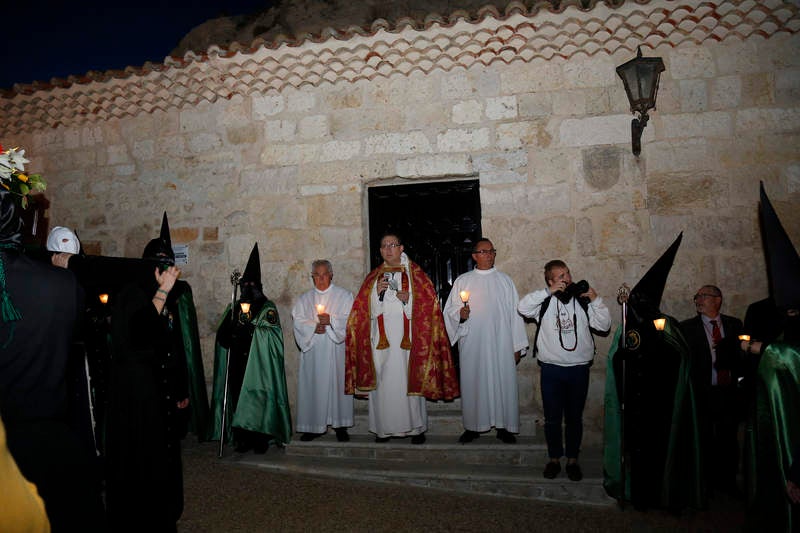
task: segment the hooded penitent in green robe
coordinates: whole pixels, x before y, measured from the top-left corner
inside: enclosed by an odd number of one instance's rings
[[[231,426],[272,436],[279,444],[289,443],[291,436],[291,418],[285,377],[283,336],[276,306],[268,299],[256,317],[250,321],[254,328],[244,375],[241,391],[229,390],[228,409],[226,416],[226,441],[231,441]],[[220,432],[226,366],[228,351],[217,342],[215,349],[214,382],[212,401],[213,426],[210,430],[210,440],[219,440]],[[228,305],[221,320],[230,320],[230,305]],[[231,402],[231,394],[237,394],[238,401]],[[236,404],[235,412],[231,409]]]
[[[701,472],[700,430],[698,425],[691,376],[693,366],[688,347],[673,317],[668,317],[663,332],[639,330],[641,347],[637,350],[619,349],[619,330],[608,358],[605,398],[604,459],[604,487],[609,495],[620,500],[624,499],[639,507],[658,507],[675,510],[687,507],[702,508],[706,505]],[[620,397],[622,393],[622,360],[626,355],[625,420],[621,415]],[[626,465],[623,477],[621,463],[623,422]]]
[[[778,341],[765,348],[758,366],[756,380],[755,417],[748,422],[746,436],[746,452],[748,467],[748,509],[747,518],[749,530],[788,532],[799,518],[792,515],[792,508],[786,494],[787,473],[792,462],[800,459],[791,455],[800,443],[800,351],[797,346]]]

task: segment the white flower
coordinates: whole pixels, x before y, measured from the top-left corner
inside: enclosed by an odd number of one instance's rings
[[[20,150],[16,148],[12,148],[7,150],[8,158],[11,164],[12,168],[16,168],[19,172],[24,172],[24,164],[31,162],[24,157],[25,151],[24,149]]]

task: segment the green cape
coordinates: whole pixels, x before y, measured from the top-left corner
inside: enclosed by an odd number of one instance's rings
[[[768,531],[792,531],[792,509],[786,493],[787,476],[791,463],[800,459],[791,455],[800,443],[800,351],[797,347],[777,341],[764,350],[758,366],[756,381],[755,417],[748,421],[745,439],[748,483],[748,529]]]
[[[231,414],[232,403],[229,398],[225,432],[227,442],[231,442],[232,437],[231,430],[232,426],[272,436],[279,443],[284,444],[290,442],[292,431],[290,410],[285,376],[283,335],[276,307],[271,301],[267,300],[260,312],[251,322],[255,326],[242,386],[239,396],[236,412]],[[212,400],[213,424],[209,431],[209,440],[219,440],[226,368],[228,351],[218,343],[215,346],[214,379]],[[230,304],[225,310],[220,321],[225,320],[230,310]]]
[[[189,404],[190,414],[188,429],[201,440],[207,435],[209,418],[209,406],[197,322],[197,318],[191,288],[187,283],[179,281],[175,285],[184,287],[177,299],[177,306],[188,373]]]
[[[707,505],[702,472],[700,434],[691,377],[693,362],[690,356],[688,346],[678,327],[678,323],[670,316],[667,320],[664,330],[651,337],[656,343],[643,347],[644,357],[664,357],[679,358],[673,397],[664,399],[671,402],[672,420],[658,421],[670,427],[661,426],[669,433],[664,464],[656,466],[663,475],[661,479],[644,479],[640,483],[661,484],[656,490],[660,495],[659,501],[650,501],[645,503],[668,509],[680,509],[687,506],[703,508]],[[622,448],[622,426],[621,409],[614,363],[618,348],[622,328],[618,328],[607,361],[605,400],[604,451],[604,487],[609,495],[619,500],[636,501],[639,495],[631,494],[631,477],[636,476],[638,472],[631,472],[631,463],[626,459],[625,477],[623,481],[621,460]],[[643,376],[651,380],[665,379],[663,375]],[[626,433],[638,431],[628,423],[625,428]]]

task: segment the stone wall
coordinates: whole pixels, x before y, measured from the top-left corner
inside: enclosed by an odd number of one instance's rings
[[[297,295],[310,288],[310,261],[324,256],[334,263],[335,283],[355,291],[368,270],[366,192],[368,185],[479,177],[483,232],[498,248],[497,266],[511,276],[522,294],[543,286],[542,268],[547,259],[564,258],[577,279],[587,278],[607,302],[617,325],[620,311],[613,297],[622,282],[632,285],[682,230],[685,236],[666,288],[662,310],[681,319],[693,315],[691,297],[701,284],[717,284],[726,295],[723,312],[742,317],[747,304],[768,294],[757,217],[758,183],[762,179],[794,243],[800,243],[800,46],[796,7],[779,3],[735,2],[737,24],[711,26],[712,16],[677,16],[700,12],[701,2],[653,2],[581,12],[519,14],[440,26],[356,35],[344,42],[313,41],[227,57],[222,55],[140,76],[53,89],[2,102],[4,116],[15,116],[1,128],[3,145],[20,145],[49,182],[50,224],[75,227],[88,249],[107,255],[138,256],[147,240],[157,235],[162,211],[169,212],[173,242],[190,245],[184,277],[194,288],[207,371],[210,377],[215,325],[230,295],[229,273],[244,266],[254,241],[260,244],[264,290],[278,305],[284,331],[290,397],[294,403],[298,353],[292,337],[290,310]],[[631,155],[629,105],[614,67],[632,58],[641,41],[645,56],[661,56],[667,66],[639,159]],[[604,368],[611,337],[599,340],[586,416],[589,442],[600,440]],[[528,357],[519,365],[521,406],[528,412],[540,412],[537,365]],[[602,39],[604,31],[622,45],[595,47],[584,38]],[[547,42],[529,46],[556,24],[558,29]],[[367,58],[378,49],[388,66]],[[629,28],[650,28],[640,39]],[[450,53],[454,42],[470,53]],[[667,8],[671,17],[652,23]],[[530,44],[511,45],[525,36]]]

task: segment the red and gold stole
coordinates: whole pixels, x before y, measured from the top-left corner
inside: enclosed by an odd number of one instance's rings
[[[375,280],[382,278],[384,273],[391,272],[402,272],[401,276],[402,280],[401,284],[401,288],[404,292],[409,290],[409,279],[404,267],[402,265],[394,267],[385,265],[382,270],[379,277]],[[379,341],[376,347],[379,350],[388,348],[390,345],[386,336],[385,330],[383,312],[377,318],[379,334]],[[404,326],[403,338],[401,342],[401,348],[408,351],[411,347],[411,343],[409,335],[409,321],[405,313],[403,316],[403,328]]]

